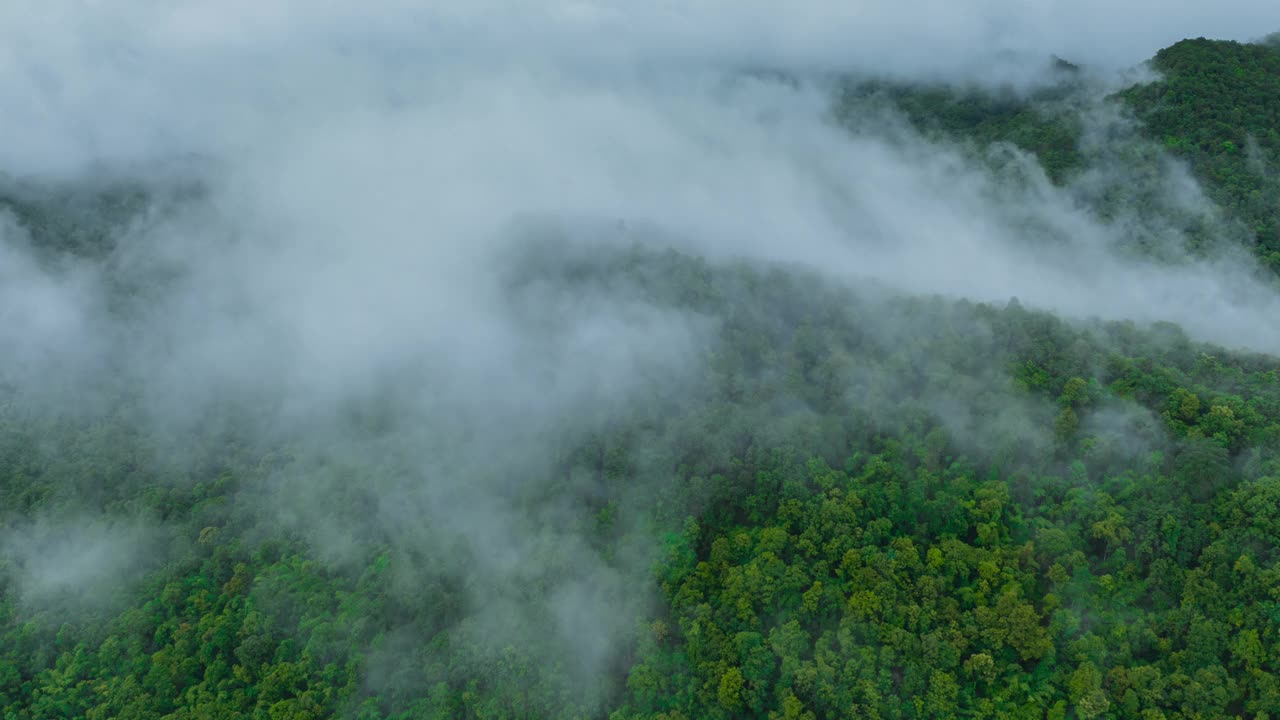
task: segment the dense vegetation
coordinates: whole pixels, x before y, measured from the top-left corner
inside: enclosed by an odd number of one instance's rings
[[[1055,63],[1052,84],[1029,92],[977,90],[960,91],[949,85],[926,86],[851,79],[843,83],[836,115],[846,122],[854,121],[854,110],[867,100],[879,100],[904,116],[916,127],[927,134],[987,145],[998,142],[1009,143],[1036,156],[1051,179],[1060,183],[1084,161],[1079,145],[1081,129],[1079,121],[1070,114],[1071,100],[1080,87],[1077,67],[1060,60]]]
[[[1053,183],[1069,184],[1098,161],[1112,160],[1111,176],[1123,178],[1098,196],[1088,198],[1103,216],[1114,214],[1119,206],[1165,218],[1188,234],[1192,251],[1210,241],[1210,235],[1225,233],[1220,223],[1211,231],[1202,217],[1169,217],[1186,211],[1160,205],[1160,190],[1149,185],[1158,172],[1161,156],[1139,140],[1154,142],[1187,165],[1215,206],[1239,227],[1232,228],[1268,268],[1280,274],[1280,227],[1277,223],[1280,192],[1280,46],[1273,39],[1257,44],[1199,39],[1182,41],[1159,51],[1149,63],[1156,79],[1129,87],[1113,96],[1138,123],[1133,129],[1115,123],[1106,115],[1099,116],[1089,99],[1088,84],[1077,67],[1058,60],[1048,82],[1029,91],[957,90],[947,85],[925,86],[853,80],[844,83],[837,115],[849,123],[868,101],[879,101],[903,115],[919,132],[984,148],[1005,142],[1035,156]]]
[[[1261,258],[1275,270],[1280,271],[1280,230],[1276,209],[1280,202],[1280,48],[1273,46],[1201,39],[1183,41],[1158,52],[1151,63],[1161,76],[1158,81],[1135,87],[1122,94],[1145,124],[1147,132],[1177,155],[1186,159],[1212,199],[1247,226]]]
[[[494,640],[465,606],[469,548],[436,534],[430,552],[362,522],[400,467],[372,407],[348,428],[380,450],[352,457],[258,440],[225,416],[165,436],[146,429],[127,384],[102,412],[40,413],[9,387],[0,399],[0,529],[38,536],[56,519],[121,541],[109,518],[145,524],[119,552],[130,564],[99,558],[131,582],[95,582],[68,594],[53,576],[31,597],[21,595],[39,557],[0,555],[0,718],[500,718],[504,717],[719,718],[1268,718],[1280,711],[1280,380],[1274,359],[1192,343],[1174,326],[1067,322],[1023,306],[895,296],[868,283],[853,291],[802,269],[722,262],[648,249],[587,250],[553,243],[529,249],[510,285],[512,307],[525,309],[538,288],[554,287],[571,298],[622,294],[650,305],[710,319],[715,336],[697,387],[563,439],[565,450],[513,499],[532,514],[568,504],[591,553],[653,599],[599,668],[578,666],[573,639],[520,633]],[[1279,252],[1274,170],[1280,54],[1262,47],[1188,40],[1156,56],[1165,78],[1124,94],[1154,135],[1190,160],[1215,200],[1253,227],[1263,254]],[[1008,140],[1042,157],[1051,178],[1064,182],[1083,160],[1070,126],[1027,107],[929,93],[898,97],[907,115],[980,141]],[[125,192],[84,201],[38,201],[10,192],[14,215],[53,253],[101,244],[140,200]],[[270,495],[279,476],[339,478],[323,485],[328,526],[358,529],[342,562],[323,554],[307,529],[279,524]],[[551,578],[575,559],[547,547],[543,570],[525,589],[531,607],[544,607]]]

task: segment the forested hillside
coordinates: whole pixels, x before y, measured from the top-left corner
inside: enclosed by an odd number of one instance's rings
[[[519,341],[508,346],[480,332],[476,347],[501,355],[491,367],[531,366],[527,386],[476,360],[483,401],[456,399],[443,362],[389,363],[360,389],[322,406],[304,377],[295,391],[268,381],[197,404],[183,383],[224,376],[194,364],[163,383],[118,355],[19,354],[0,381],[0,720],[546,718],[816,720],[820,718],[1270,718],[1280,715],[1280,362],[1245,338],[1231,348],[1200,342],[1174,323],[1067,317],[1013,298],[993,303],[900,289],[873,276],[842,276],[811,265],[663,247],[662,232],[612,221],[558,234],[554,223],[503,246],[487,307]],[[1155,54],[1153,80],[1092,101],[1078,67],[1060,61],[1046,90],[1006,95],[883,83],[843,83],[832,104],[836,120],[855,133],[870,104],[901,116],[929,141],[957,144],[990,161],[990,147],[1008,143],[1040,162],[1048,182],[1167,262],[1193,262],[1161,242],[1172,232],[1197,259],[1224,242],[1243,242],[1264,268],[1280,272],[1280,50],[1266,45],[1187,39]],[[130,232],[170,222],[194,203],[198,229],[214,224],[199,192],[121,182],[82,187],[4,178],[4,227],[40,267],[67,274],[83,297],[104,298],[85,325],[129,315],[102,343],[130,349],[160,310],[146,304],[191,273],[164,256],[150,265],[129,251]],[[1176,205],[1160,167],[1187,167],[1212,205]],[[210,341],[194,353],[213,364],[245,346]],[[637,328],[649,354],[624,355],[622,327]],[[1092,131],[1100,106],[1119,118],[1109,140]],[[399,334],[430,326],[431,310],[413,311]],[[76,328],[51,310],[31,327]],[[1109,162],[1133,173],[1090,181]],[[358,313],[342,327],[371,343]],[[481,352],[444,337],[442,354]],[[569,387],[545,408],[536,389]],[[107,269],[100,291],[81,268]],[[423,489],[437,473],[454,481]]]
[[[1160,141],[1176,155],[1186,159],[1213,199],[1247,227],[1263,260],[1274,269],[1280,267],[1280,233],[1276,210],[1280,203],[1280,93],[1280,52],[1272,45],[1257,45],[1199,39],[1182,41],[1157,53],[1151,64],[1161,75],[1160,80],[1126,90],[1123,98],[1131,104],[1150,136]]]
[[[1120,102],[1120,111],[1138,121],[1132,128],[1101,117],[1078,67],[1058,59],[1046,83],[1028,91],[957,90],[947,85],[913,85],[851,79],[844,84],[839,112],[850,117],[869,100],[881,100],[926,133],[980,146],[1006,142],[1036,157],[1053,183],[1069,184],[1088,172],[1090,161],[1109,156],[1130,167],[1123,187],[1113,187],[1096,199],[1102,213],[1113,213],[1118,203],[1142,206],[1156,202],[1149,187],[1160,158],[1136,141],[1141,137],[1154,142],[1186,164],[1214,204],[1240,227],[1232,229],[1272,271],[1280,272],[1280,229],[1275,225],[1280,198],[1280,52],[1275,45],[1199,39],[1182,41],[1159,51],[1149,63],[1156,77],[1123,90],[1108,99]],[[1194,239],[1205,242],[1209,229],[1195,228]],[[1156,211],[1167,215],[1178,210],[1161,206]],[[1103,115],[1118,109],[1108,103]]]

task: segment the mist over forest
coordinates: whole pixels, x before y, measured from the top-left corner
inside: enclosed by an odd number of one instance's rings
[[[0,720],[546,718],[815,720],[829,718],[1272,718],[1280,714],[1280,34],[1272,3],[857,2],[473,0],[467,3],[221,2],[50,5],[18,0],[0,10],[0,437]]]

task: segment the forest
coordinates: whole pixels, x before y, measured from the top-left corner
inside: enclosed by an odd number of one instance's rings
[[[202,188],[181,183],[39,184],[3,176],[4,233],[22,237],[34,268],[105,268],[90,322],[112,327],[101,355],[14,354],[0,373],[0,720],[547,718],[630,720],[897,718],[1187,719],[1280,717],[1280,367],[1273,347],[1208,343],[1174,322],[1067,316],[1016,297],[994,300],[905,291],[876,276],[839,277],[809,263],[733,256],[663,242],[660,228],[545,224],[520,233],[493,271],[492,311],[518,340],[500,347],[483,403],[455,397],[448,364],[388,363],[377,383],[329,403],[271,380],[199,401],[165,399],[206,370],[195,363],[159,380],[128,368],[128,347],[156,351],[142,330],[190,274],[168,257],[141,263],[127,246],[139,223],[209,222]],[[1116,255],[1149,268],[1194,267],[1230,251],[1247,257],[1259,287],[1280,290],[1280,45],[1196,39],[1158,50],[1143,82],[1101,94],[1079,66],[1057,59],[1046,82],[1029,92],[841,76],[825,117],[842,134],[890,113],[905,131],[1005,177],[1009,154],[1034,161],[1046,184],[1116,234]],[[1200,204],[1170,201],[1165,170],[1176,167],[1204,191]],[[587,307],[605,315],[581,341],[572,326]],[[642,328],[641,352],[625,347],[622,326]],[[506,380],[504,362],[529,365],[528,380]],[[569,388],[543,408],[538,389]],[[217,265],[209,273],[249,286]]]

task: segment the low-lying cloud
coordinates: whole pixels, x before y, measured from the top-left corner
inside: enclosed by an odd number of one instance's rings
[[[635,606],[618,607],[621,588],[646,569],[645,554],[613,564],[591,554],[570,501],[522,505],[557,468],[559,446],[644,404],[679,403],[700,380],[720,319],[655,305],[625,286],[581,296],[519,276],[537,238],[550,234],[588,248],[671,247],[721,263],[743,259],[813,267],[832,282],[983,301],[1019,301],[1068,316],[1176,322],[1197,340],[1280,353],[1280,296],[1242,253],[1191,257],[1179,230],[1136,215],[1103,220],[1085,200],[1120,171],[1102,161],[1061,188],[1050,183],[1033,160],[1005,147],[990,155],[925,139],[871,107],[855,132],[833,122],[825,70],[982,84],[1029,78],[1018,58],[1057,54],[1107,69],[1137,61],[1184,35],[1247,37],[1273,18],[1270,3],[1125,5],[989,2],[965,6],[924,0],[888,5],[827,2],[562,3],[508,0],[442,6],[384,5],[379,13],[338,2],[56,7],[18,3],[0,13],[1,166],[14,184],[55,185],[123,178],[157,189],[180,182],[199,191],[159,199],[117,232],[108,259],[44,258],[12,217],[0,220],[0,380],[21,395],[77,405],[127,385],[147,422],[159,429],[194,426],[211,408],[241,404],[261,436],[300,446],[309,457],[242,495],[340,564],[373,535],[396,548],[461,543],[470,549],[474,617],[552,618],[551,637],[590,636],[583,667],[604,662]],[[73,542],[7,540],[5,547],[55,564],[47,575],[20,574],[32,598],[58,592],[107,568],[87,546],[142,553],[141,536],[94,524]],[[1214,212],[1177,162],[1164,161],[1158,186],[1165,202],[1203,216]],[[332,499],[361,471],[375,510],[351,528],[330,517]],[[931,410],[964,433],[979,435],[981,419],[942,396]],[[1168,249],[1159,262],[1128,251],[1135,236]],[[790,71],[801,83],[774,82],[742,72],[761,67]],[[1000,421],[1011,426],[1045,412],[1012,403]],[[545,606],[522,606],[526,582],[549,588]],[[386,407],[389,419],[352,421],[352,407]]]

